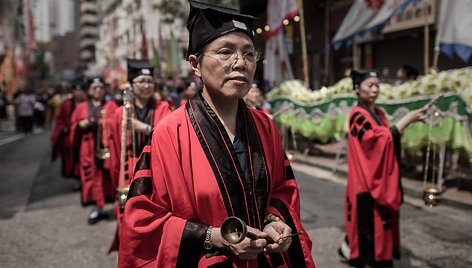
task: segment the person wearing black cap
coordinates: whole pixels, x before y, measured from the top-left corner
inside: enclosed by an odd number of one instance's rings
[[[352,266],[359,267],[392,267],[394,257],[399,257],[400,250],[399,237],[399,211],[403,196],[401,185],[399,165],[400,140],[403,130],[411,123],[425,118],[426,108],[411,111],[393,125],[391,126],[382,110],[375,107],[375,102],[380,92],[378,73],[372,70],[352,70],[351,75],[354,89],[358,97],[358,103],[349,116],[348,147],[348,176],[346,189],[345,208],[346,239],[338,250],[339,254]]]
[[[253,17],[240,14],[235,10],[190,1],[190,13],[187,24],[189,34],[188,59],[195,74],[202,82],[203,90],[156,125],[149,147],[145,147],[137,165],[124,211],[120,240],[119,267],[281,267],[315,267],[311,253],[311,240],[301,224],[299,191],[290,164],[286,158],[275,123],[262,112],[249,108],[242,99],[251,87],[259,55],[254,46],[252,29]],[[230,216],[236,216],[245,222],[253,240],[245,236],[241,242],[231,244],[222,237],[220,226]]]
[[[155,88],[155,84],[153,74],[153,66],[148,60],[128,59],[127,62],[128,75],[127,79],[132,92],[126,92],[123,94],[128,94],[124,100],[129,102],[118,108],[114,113],[111,120],[112,129],[111,158],[112,167],[111,170],[113,181],[113,188],[128,186],[132,177],[138,157],[146,143],[155,125],[172,111],[166,101],[158,101],[154,98]],[[122,149],[123,127],[125,127],[126,132],[124,137],[126,142],[125,163],[121,163]],[[117,204],[115,211],[119,229],[122,214]],[[111,250],[116,250],[118,245],[118,240],[114,241]],[[123,126],[123,115],[129,118]]]
[[[79,178],[78,167],[74,161],[72,151],[73,147],[70,138],[71,116],[78,104],[85,100],[86,96],[85,90],[82,86],[78,85],[73,88],[72,97],[65,100],[61,105],[58,113],[55,119],[55,127],[51,135],[52,155],[52,159],[53,161],[60,157],[62,164],[61,173],[63,177]]]
[[[79,162],[79,172],[81,180],[81,197],[82,205],[95,204],[88,216],[88,223],[93,225],[108,215],[102,210],[106,202],[112,200],[114,191],[111,186],[110,163],[109,154],[110,130],[109,118],[117,107],[114,102],[107,102],[104,100],[105,92],[103,79],[100,77],[94,77],[87,80],[88,99],[78,105],[72,114],[71,119],[71,128],[70,133],[73,146],[74,161]]]

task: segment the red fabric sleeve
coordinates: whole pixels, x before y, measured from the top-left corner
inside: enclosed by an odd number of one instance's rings
[[[181,194],[179,199],[172,196],[188,191],[182,183],[183,175],[179,166],[179,160],[171,141],[172,137],[163,128],[153,134],[151,146],[146,148],[149,152],[151,166],[149,171],[142,170],[135,174],[134,181],[139,177],[144,178],[152,177],[152,194],[141,195],[133,197],[126,202],[125,211],[122,224],[122,231],[120,241],[119,267],[161,267],[173,267],[176,263],[181,239],[187,220],[183,219],[187,215],[176,215],[172,213],[174,205],[191,205],[192,201],[187,199],[188,194]],[[170,200],[179,200],[180,204],[173,204]]]

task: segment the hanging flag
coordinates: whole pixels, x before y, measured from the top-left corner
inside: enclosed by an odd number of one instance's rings
[[[442,0],[441,2],[440,11],[439,28],[436,39],[436,45],[439,46],[441,52],[445,53],[450,58],[454,58],[455,54],[465,62],[468,62],[472,54],[472,33],[471,29],[472,25],[472,1],[468,0],[456,0],[452,1],[448,0]]]
[[[284,31],[279,31],[276,35],[270,38],[266,41],[265,52],[265,58],[266,62],[264,66],[264,79],[268,84],[271,89],[275,87],[282,82],[286,80],[293,80],[294,78],[284,38]]]
[[[178,42],[173,33],[171,31],[171,38],[169,41],[170,45],[169,46],[169,55],[168,64],[171,71],[176,73],[180,72],[180,55],[179,51],[180,51],[179,47]]]
[[[6,84],[6,94],[9,96],[13,96],[17,89],[17,81],[15,56],[14,49],[11,48],[7,46],[7,51],[0,68],[0,82],[5,82]]]
[[[23,50],[23,49],[18,43],[15,47],[14,54],[16,67],[15,65],[15,72],[19,75],[23,75],[26,73],[27,69],[27,67],[24,60],[25,60],[25,56]]]
[[[28,1],[27,4],[28,24],[28,30],[27,28],[28,34],[28,47],[27,45],[28,59],[30,55],[32,55],[34,49],[36,49],[35,29],[34,17],[31,8],[30,1]]]
[[[297,0],[268,0],[267,7],[267,24],[271,29],[266,33],[266,37],[269,38],[277,34],[281,27],[284,19],[291,19],[297,15],[299,10]]]
[[[356,37],[361,37],[368,32],[376,32],[381,30],[389,19],[397,12],[403,11],[410,2],[418,2],[418,0],[356,0],[353,4],[345,17],[332,42],[335,49],[338,50],[344,43],[351,44],[353,39]]]
[[[141,32],[142,36],[141,47],[141,58],[145,60],[147,60],[149,59],[148,54],[148,47],[146,35],[144,27],[144,19],[141,19],[140,24]]]
[[[271,29],[266,34],[264,75],[264,79],[269,85],[272,88],[276,86],[283,81],[294,79],[289,57],[284,38],[286,33],[282,29],[284,19],[290,19],[298,14],[298,7],[297,0],[268,0],[267,7],[267,23]]]

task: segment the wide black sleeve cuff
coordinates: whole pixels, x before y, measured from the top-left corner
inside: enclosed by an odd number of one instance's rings
[[[396,126],[394,126],[390,128],[390,132],[391,132],[394,144],[394,150],[396,158],[400,161],[401,153],[401,135],[399,131]]]
[[[198,263],[203,246],[208,225],[187,221],[183,231],[180,245],[179,250],[177,263],[178,263],[177,267],[197,267]]]

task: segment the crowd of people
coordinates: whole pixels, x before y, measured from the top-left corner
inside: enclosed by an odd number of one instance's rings
[[[127,59],[127,82],[118,93],[112,92],[100,76],[90,77],[81,85],[74,86],[70,97],[62,101],[56,116],[55,128],[51,136],[53,159],[62,159],[62,176],[78,179],[82,206],[91,206],[87,222],[92,225],[109,216],[104,204],[113,203],[117,229],[116,236],[110,239],[110,251],[119,250],[119,267],[133,267],[154,264],[160,267],[197,267],[220,263],[244,264],[248,267],[277,266],[282,263],[315,267],[311,256],[311,242],[300,221],[298,188],[285,155],[275,123],[271,120],[259,89],[253,78],[259,54],[255,51],[251,29],[253,18],[241,15],[232,10],[192,2],[188,26],[191,38],[188,50],[188,59],[194,73],[188,80],[171,79],[156,84],[153,67],[147,60]],[[220,232],[222,221],[231,216],[242,219],[250,233],[255,234],[256,238],[243,238],[240,243],[229,244]],[[35,97],[25,94],[25,100],[35,103]],[[152,224],[143,228],[138,225],[144,221]]]
[[[61,159],[63,177],[76,179],[82,206],[92,205],[87,221],[90,226],[110,216],[104,209],[105,204],[112,203],[117,226],[116,236],[110,238],[110,251],[119,251],[119,267],[274,267],[315,267],[311,251],[311,240],[301,223],[299,191],[290,163],[285,153],[278,130],[263,99],[263,94],[253,79],[260,55],[254,46],[252,27],[254,17],[241,14],[235,10],[190,1],[190,12],[187,23],[189,38],[187,58],[193,73],[185,78],[170,77],[157,82],[152,64],[147,60],[127,59],[127,83],[114,88],[107,84],[100,75],[88,77],[72,87],[63,85],[34,95],[30,89],[20,90],[13,100],[18,131],[30,133],[35,125],[47,128],[55,118],[55,127],[51,135],[52,159]],[[425,109],[413,110],[392,127],[383,112],[375,107],[382,75],[372,70],[348,70],[359,102],[350,115],[348,139],[349,169],[345,203],[346,238],[338,253],[353,267],[392,267],[392,261],[399,253],[398,213],[402,200],[399,166],[401,133],[411,122],[424,119]],[[222,223],[230,219],[243,224],[230,231],[242,237],[238,242],[230,242],[224,234]],[[418,74],[406,64],[397,73],[400,84]],[[0,95],[0,116],[6,116],[2,112],[7,100]]]

